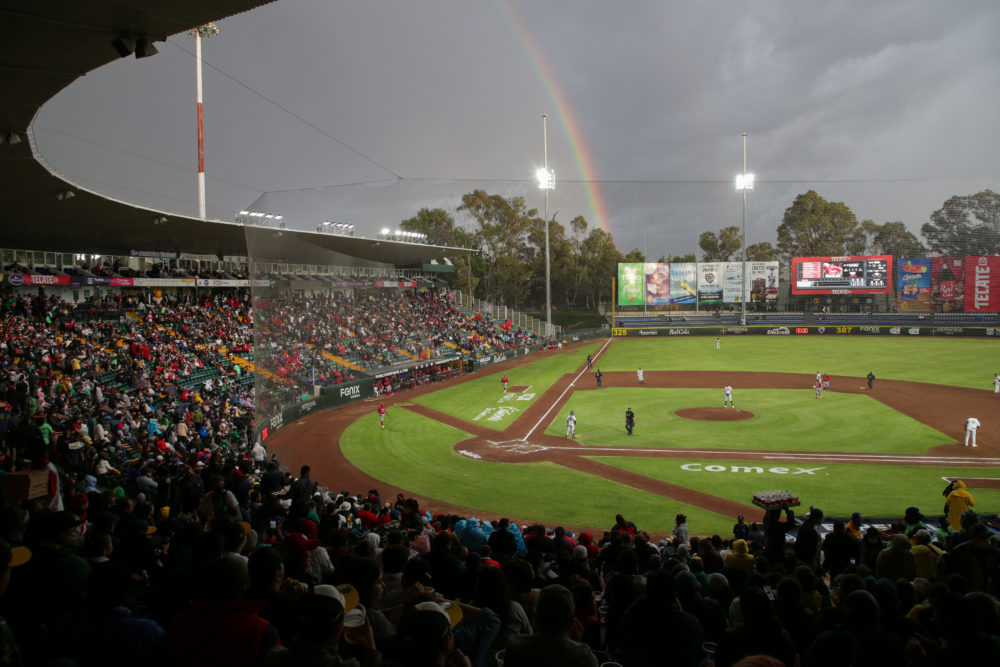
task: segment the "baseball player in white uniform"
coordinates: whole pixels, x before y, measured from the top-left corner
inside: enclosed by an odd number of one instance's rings
[[[640,366],[637,370],[637,374],[638,382],[640,385],[644,384],[644,378],[643,371]]]
[[[733,388],[728,383],[724,388],[724,408],[728,406],[728,407],[735,408],[733,400]]]
[[[571,410],[567,419],[567,424],[566,437],[575,439],[575,430],[577,418],[575,416],[575,412]]]
[[[995,373],[993,384],[994,384],[994,395],[1000,395],[1000,373]]]
[[[979,420],[975,417],[971,417],[966,420],[965,445],[967,448],[970,443],[970,435],[971,437],[971,446],[976,448],[976,433],[981,424]]]

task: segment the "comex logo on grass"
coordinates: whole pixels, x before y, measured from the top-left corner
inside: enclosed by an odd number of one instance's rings
[[[743,466],[737,465],[727,466],[714,464],[712,465],[705,465],[702,463],[688,463],[680,466],[683,471],[700,472],[704,471],[711,472],[716,472],[751,473],[763,474],[766,470],[760,466]],[[775,467],[767,468],[766,472],[777,474],[789,474],[794,475],[801,474],[814,475],[817,471],[825,469],[823,467],[811,468],[804,468],[796,466],[792,468],[784,467]]]

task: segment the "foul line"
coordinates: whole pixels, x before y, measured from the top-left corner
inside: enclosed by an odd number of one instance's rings
[[[634,448],[609,446],[545,445],[546,449],[558,451],[579,451],[593,453],[657,453],[675,455],[701,455],[745,457],[754,457],[761,460],[793,460],[850,463],[881,462],[938,464],[943,465],[977,465],[1000,466],[1000,458],[959,458],[918,455],[864,454],[837,454],[813,453],[815,454],[727,450],[676,449],[670,448]],[[526,437],[519,440],[492,442],[490,444],[502,444],[506,442],[526,442]]]
[[[550,413],[560,402],[563,398],[574,386],[577,381],[588,371],[584,367],[552,404],[550,407],[532,428],[528,431],[526,435],[520,439],[525,442],[541,424],[546,421]],[[596,356],[599,357],[603,352],[611,343],[613,339],[609,338],[605,343],[598,351]]]

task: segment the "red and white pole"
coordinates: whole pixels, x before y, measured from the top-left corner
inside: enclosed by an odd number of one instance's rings
[[[203,109],[202,63],[201,40],[201,30],[196,28],[194,36],[196,44],[196,75],[197,97],[197,119],[198,183],[198,216],[202,221],[206,219],[205,172],[204,165],[204,142]]]
[[[203,101],[202,56],[201,39],[220,33],[219,28],[213,22],[193,29],[187,34],[195,39],[196,53],[197,120],[198,162],[198,215],[200,219],[206,220],[206,212],[204,153]]]

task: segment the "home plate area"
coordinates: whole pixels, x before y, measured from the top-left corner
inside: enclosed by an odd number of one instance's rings
[[[501,449],[511,453],[520,454],[531,454],[549,449],[548,447],[532,443],[522,440],[511,440],[498,442],[488,441],[491,447],[497,449]]]

